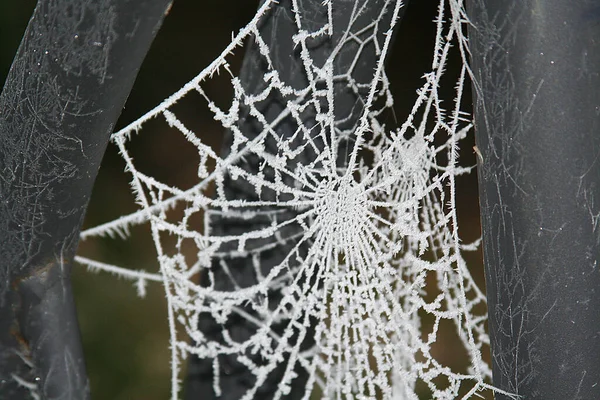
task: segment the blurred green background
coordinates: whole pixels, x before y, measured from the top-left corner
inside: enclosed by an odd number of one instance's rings
[[[77,264],[73,272],[74,288],[93,399],[123,400],[128,399],[154,400],[170,398],[170,372],[166,306],[160,286],[149,284],[147,298],[140,299],[131,283],[103,273],[90,273]],[[143,65],[117,127],[121,127],[137,118],[183,85],[211,62],[229,42],[233,31],[237,32],[253,15],[258,2],[254,0],[176,0]],[[418,0],[411,3],[400,27],[387,68],[396,102],[394,113],[401,122],[407,116],[413,103],[415,90],[422,85],[421,76],[430,69],[434,34],[434,19],[438,0]],[[195,177],[196,157],[158,129],[150,128],[143,140],[136,140],[132,152],[138,164],[143,166],[146,172],[172,183],[186,186],[187,177]],[[114,146],[109,145],[98,176],[84,226],[93,226],[136,209],[128,184],[129,176],[123,172],[124,165]],[[129,267],[156,270],[155,250],[147,235],[141,233],[135,241],[103,240],[82,243],[79,253]],[[3,83],[35,4],[34,0],[2,0],[0,6],[0,85]],[[458,211],[462,238],[467,244],[480,236],[476,180],[473,174],[458,180]],[[179,111],[195,121],[194,125],[202,128],[203,139],[218,149],[223,134],[206,109],[184,106]],[[455,333],[441,339],[435,350],[441,362],[460,368],[465,366],[465,352],[453,343]],[[227,100],[230,90],[226,84],[226,76],[222,74],[206,86],[207,93],[218,102]],[[465,255],[479,283],[483,287],[482,256],[479,251]],[[462,148],[460,156],[464,165],[475,165],[472,133]],[[237,56],[232,59],[232,70],[238,69],[241,58]]]

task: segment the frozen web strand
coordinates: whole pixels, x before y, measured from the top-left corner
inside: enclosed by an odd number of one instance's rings
[[[160,272],[135,271],[78,256],[79,263],[136,281],[141,295],[148,281],[161,281],[166,293],[172,352],[172,399],[180,396],[180,363],[189,358],[186,393],[203,393],[203,398],[276,399],[418,399],[417,388],[428,398],[443,399],[468,398],[489,387],[491,372],[480,356],[490,346],[485,331],[485,298],[468,271],[461,253],[471,247],[460,244],[455,205],[455,177],[471,169],[457,166],[457,148],[472,126],[460,107],[468,71],[466,60],[466,18],[461,0],[439,1],[432,64],[407,119],[397,126],[384,125],[382,116],[392,111],[393,100],[384,67],[393,32],[405,9],[401,0],[336,0],[324,1],[263,1],[253,19],[210,66],[160,105],[112,137],[132,177],[131,186],[140,210],[82,233],[82,240],[105,235],[126,237],[134,225],[149,224],[160,265]],[[143,123],[157,117],[187,140],[198,151],[197,181],[186,189],[166,184],[140,170],[128,150],[128,142],[143,139]],[[225,132],[223,150],[213,149],[177,115],[173,106],[192,92],[201,97]],[[441,323],[452,322],[468,358],[469,369],[460,373],[439,362],[432,351]],[[234,96],[227,108],[220,108],[204,91],[203,84],[222,69],[229,71],[228,56],[242,46],[246,46],[241,74],[230,78]],[[444,109],[438,92],[451,49],[459,53],[464,63],[457,79],[446,83],[456,87],[455,100]],[[199,216],[205,223],[200,230],[190,222]],[[170,211],[178,207],[185,211],[175,219]],[[425,328],[424,318],[434,322]]]

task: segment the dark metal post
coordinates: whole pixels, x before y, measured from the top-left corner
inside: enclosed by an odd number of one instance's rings
[[[476,133],[477,146],[482,156],[478,170],[493,364],[494,384],[501,389],[520,395],[524,399],[600,399],[600,179],[600,8],[597,4],[559,0],[532,1],[470,0],[468,9],[471,21],[470,40],[474,81]]]
[[[80,227],[98,168],[110,134],[129,93],[138,70],[172,0],[135,1],[131,0],[39,0],[13,64],[0,99],[0,399],[24,399],[33,394],[42,399],[84,399],[90,397],[69,277],[72,260],[77,246]]]

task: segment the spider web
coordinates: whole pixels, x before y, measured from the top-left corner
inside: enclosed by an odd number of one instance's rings
[[[401,0],[266,1],[218,58],[178,92],[133,123],[110,137],[126,163],[139,211],[82,232],[82,241],[99,236],[128,236],[133,226],[145,224],[150,228],[160,267],[158,273],[134,270],[79,256],[79,263],[135,281],[141,296],[148,280],[162,283],[166,294],[171,342],[173,400],[179,396],[182,360],[191,357],[190,376],[203,377],[215,397],[237,385],[236,398],[297,398],[418,399],[417,387],[431,399],[467,398],[486,388],[491,372],[480,353],[490,345],[485,330],[485,297],[469,273],[461,253],[477,246],[460,244],[456,214],[455,177],[472,169],[458,166],[457,148],[472,126],[460,107],[468,71],[465,29],[468,23],[461,0],[439,1],[431,71],[424,76],[409,117],[401,125],[389,126],[382,122],[394,105],[384,62],[404,6]],[[143,124],[152,119],[160,119],[195,147],[198,157],[197,180],[191,187],[177,187],[150,176],[137,167],[127,145],[143,135]],[[222,151],[212,148],[178,116],[173,106],[193,94],[200,95],[226,133]],[[443,321],[453,323],[470,365],[466,372],[456,372],[436,359],[432,349]],[[458,51],[463,61],[458,78],[449,83],[455,87],[454,103],[444,110],[439,90],[451,50]],[[207,96],[204,85],[221,71],[228,71],[234,95],[227,107],[220,107]],[[245,47],[244,65],[239,77],[231,73],[227,57]],[[199,218],[204,222],[199,229],[192,221]],[[422,322],[428,318],[434,321],[429,327]]]

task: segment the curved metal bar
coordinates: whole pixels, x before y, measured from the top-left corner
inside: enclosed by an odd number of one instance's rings
[[[79,231],[97,172],[109,137],[132,86],[140,66],[172,0],[135,1],[131,0],[40,0],[33,14],[0,97],[0,399],[40,398],[45,399],[88,399],[89,391],[70,282],[70,268],[78,242]]]

